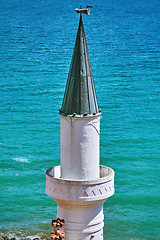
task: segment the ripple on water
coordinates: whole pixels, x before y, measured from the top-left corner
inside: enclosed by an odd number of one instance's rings
[[[16,157],[11,159],[17,162],[25,163],[29,163],[29,159],[28,159],[24,157]]]

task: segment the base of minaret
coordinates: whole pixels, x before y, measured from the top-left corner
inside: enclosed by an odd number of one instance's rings
[[[60,173],[60,165],[55,167],[51,168],[46,171],[46,193],[56,201],[57,205],[57,217],[61,218],[65,220],[64,230],[66,235],[66,240],[103,240],[103,221],[104,217],[103,212],[103,204],[105,200],[114,194],[114,171],[110,168],[104,166],[100,166],[100,178],[93,180],[75,180],[65,179],[61,178]]]
[[[70,240],[81,239],[89,240],[93,238],[98,240],[102,240],[103,238],[103,221],[104,217],[103,212],[103,205],[104,201],[87,202],[83,203],[74,202],[63,202],[63,203],[58,201],[57,204],[58,204],[57,209],[57,216],[61,217],[65,219],[65,226],[64,232],[65,230],[66,239]]]

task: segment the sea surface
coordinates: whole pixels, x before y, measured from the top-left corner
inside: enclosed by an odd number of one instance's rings
[[[0,174],[0,208],[1,234],[8,234],[23,237],[31,236],[50,237],[51,228],[51,220],[56,218],[56,203],[45,194],[45,170],[60,163],[60,119],[58,112],[61,106],[73,51],[80,16],[73,10],[81,5],[84,7],[88,4],[93,5],[90,16],[83,16],[83,20],[99,106],[102,110],[103,117],[101,123],[100,161],[102,165],[109,166],[115,170],[115,194],[105,202],[104,209],[104,240],[160,240],[160,124],[160,0],[102,0],[78,1],[33,0],[0,0],[0,161],[1,165]]]

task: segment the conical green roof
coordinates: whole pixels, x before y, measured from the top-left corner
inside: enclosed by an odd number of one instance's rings
[[[85,35],[82,19],[82,16],[80,16],[79,26],[76,39],[74,50],[70,67],[70,69],[67,82],[64,96],[62,106],[60,113],[64,115],[70,115],[74,114],[82,116],[86,115],[90,115],[94,114],[99,113],[99,110],[96,95],[93,79],[90,63],[87,45]]]

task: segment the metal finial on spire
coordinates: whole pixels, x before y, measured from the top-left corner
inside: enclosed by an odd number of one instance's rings
[[[81,13],[85,14],[90,15],[90,8],[94,7],[93,6],[87,5],[87,7],[82,9],[82,6],[80,6],[80,9],[76,8],[75,11],[78,13],[83,14]]]

